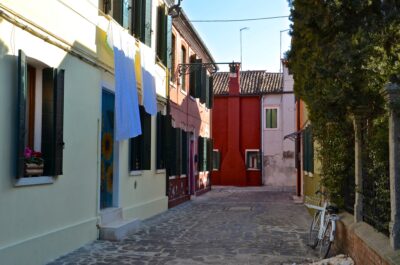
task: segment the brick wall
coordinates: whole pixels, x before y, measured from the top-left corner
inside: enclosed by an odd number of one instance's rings
[[[344,253],[349,255],[354,261],[356,265],[389,265],[400,264],[400,251],[393,251],[390,246],[388,237],[378,232],[368,224],[364,223],[354,223],[352,215],[345,213],[341,215],[341,220],[338,224],[334,246],[335,250],[339,253]]]

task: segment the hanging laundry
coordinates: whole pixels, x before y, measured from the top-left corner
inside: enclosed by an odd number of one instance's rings
[[[115,86],[116,130],[116,140],[119,141],[135,137],[141,134],[141,125],[136,80],[134,66],[134,60],[136,49],[134,38],[124,31],[119,25],[112,21],[110,22],[107,34],[107,41],[110,46],[113,47],[114,55]]]
[[[143,100],[143,104],[147,113],[154,116],[157,112],[157,99],[155,81],[154,75],[155,73],[155,52],[151,48],[141,42],[140,45],[141,60],[142,68],[142,82]]]

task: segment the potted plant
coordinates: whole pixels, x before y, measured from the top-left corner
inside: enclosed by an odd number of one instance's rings
[[[37,152],[33,150],[26,146],[24,154],[25,160],[25,174],[29,176],[39,176],[43,175],[44,161],[42,157],[42,153],[41,152]]]

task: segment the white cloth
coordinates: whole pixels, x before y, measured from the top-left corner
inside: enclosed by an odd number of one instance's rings
[[[154,116],[157,112],[157,100],[155,80],[155,52],[151,48],[144,44],[140,42],[140,50],[142,69],[142,82],[143,100],[143,104],[147,113]]]
[[[134,61],[136,49],[134,38],[126,32],[118,25],[115,22],[111,21],[107,33],[107,41],[111,48],[113,46],[114,54],[115,88],[116,128],[116,140],[119,141],[135,137],[142,133],[138,100],[136,80],[134,65]]]

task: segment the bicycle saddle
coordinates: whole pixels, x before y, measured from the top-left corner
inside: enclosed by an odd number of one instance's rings
[[[328,213],[333,214],[337,214],[339,212],[339,208],[337,206],[333,205],[330,205],[326,207],[326,211],[327,209]]]

